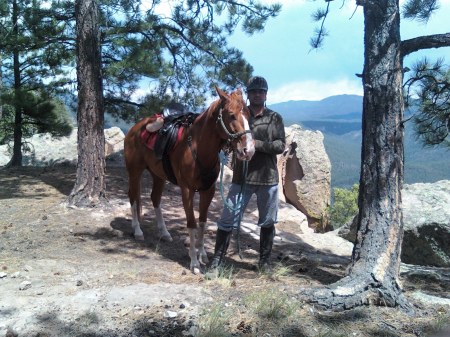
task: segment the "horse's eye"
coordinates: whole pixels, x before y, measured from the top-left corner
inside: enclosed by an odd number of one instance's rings
[[[230,119],[231,121],[235,121],[236,120],[236,116],[234,115],[230,115]]]

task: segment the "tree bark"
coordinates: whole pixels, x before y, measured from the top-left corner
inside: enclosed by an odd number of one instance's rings
[[[15,113],[14,122],[13,145],[13,154],[11,159],[6,166],[9,167],[18,167],[22,166],[22,140],[23,136],[22,127],[22,109],[20,95],[21,84],[20,69],[19,51],[17,45],[13,51],[13,61],[14,83],[14,93],[15,97],[14,102],[14,109]],[[13,11],[12,16],[13,30],[13,34],[18,40],[19,32],[19,23],[18,19],[19,13],[19,9],[17,1],[13,1]]]
[[[446,47],[450,46],[450,32],[445,34],[438,34],[426,36],[422,36],[402,41],[401,44],[401,48],[402,58],[409,54],[420,50],[434,48]]]
[[[75,5],[76,17],[77,45],[76,53],[77,59],[78,103],[77,115],[78,129],[78,159],[75,185],[69,197],[69,205],[81,207],[89,207],[100,206],[107,203],[105,192],[105,152],[104,121],[101,62],[98,21],[98,9],[96,0],[77,0]]]
[[[0,92],[2,92],[3,88],[3,80],[2,65],[3,61],[2,54],[0,51]],[[3,106],[2,101],[0,96],[0,121],[3,117]]]
[[[363,77],[364,88],[361,166],[359,201],[358,232],[348,276],[322,290],[313,292],[310,301],[327,309],[336,310],[350,309],[361,305],[374,304],[390,306],[398,306],[408,311],[413,309],[404,297],[398,280],[400,261],[401,245],[403,237],[403,220],[401,208],[401,193],[403,182],[403,130],[401,122],[403,118],[402,65],[400,31],[400,14],[398,0],[385,0],[382,4],[377,0],[364,1],[365,32],[364,36],[365,59]]]

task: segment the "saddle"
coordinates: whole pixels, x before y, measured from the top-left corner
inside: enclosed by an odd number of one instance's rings
[[[146,146],[153,150],[158,160],[162,160],[164,170],[169,180],[173,183],[177,185],[177,181],[173,171],[173,169],[169,159],[170,152],[181,138],[182,134],[184,128],[190,126],[198,116],[198,114],[189,112],[191,113],[186,113],[172,114],[164,117],[164,122],[162,127],[158,131],[151,133],[144,127],[141,133],[141,139]],[[156,116],[155,121],[159,116]]]

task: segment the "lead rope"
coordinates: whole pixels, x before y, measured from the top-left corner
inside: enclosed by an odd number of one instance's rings
[[[242,207],[242,198],[243,192],[245,188],[245,183],[247,172],[248,166],[248,162],[246,161],[243,162],[243,174],[244,180],[242,184],[241,183],[241,188],[238,194],[236,205],[233,206],[232,204],[228,203],[224,194],[223,179],[224,167],[227,162],[227,157],[221,152],[219,155],[221,163],[220,186],[220,190],[221,196],[225,206],[226,207],[233,212],[239,211],[238,214],[238,219],[236,227],[235,226],[237,236],[236,238],[236,242],[238,254],[241,260],[243,259],[241,251],[240,242],[240,230],[243,210]]]

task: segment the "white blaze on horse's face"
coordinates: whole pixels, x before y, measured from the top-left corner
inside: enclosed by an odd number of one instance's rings
[[[216,89],[220,97],[223,108],[220,109],[219,116],[217,120],[221,126],[224,139],[231,143],[237,155],[237,159],[249,161],[255,153],[255,147],[249,124],[249,119],[250,113],[243,99],[242,92],[239,88],[230,95],[216,87]]]
[[[255,149],[254,140],[251,133],[250,132],[246,133],[241,137],[245,138],[237,143],[237,157],[240,161],[241,160],[249,161],[255,153]],[[244,129],[246,130],[250,130],[249,122],[248,121],[246,117],[245,117],[243,113],[242,116],[244,124]]]

